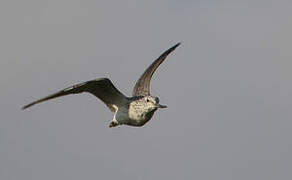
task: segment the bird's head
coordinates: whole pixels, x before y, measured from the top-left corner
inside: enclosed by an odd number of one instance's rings
[[[148,111],[153,111],[158,109],[159,108],[167,108],[167,106],[159,104],[159,98],[157,97],[150,96],[146,96],[144,97],[143,98],[144,104],[146,104],[146,107]]]

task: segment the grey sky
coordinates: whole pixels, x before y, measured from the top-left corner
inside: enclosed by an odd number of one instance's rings
[[[292,179],[292,173],[292,117],[292,53],[291,49],[292,45],[292,2],[283,0],[276,1],[252,0],[225,1],[203,0],[194,1],[188,0],[178,1],[172,0],[150,1],[66,0],[13,1],[4,0],[0,1],[0,81],[1,85],[0,156],[0,180],[46,180],[59,179],[66,180],[89,179],[148,179],[255,180]],[[130,97],[134,83],[149,64],[165,50],[178,42],[182,43],[155,72],[151,86],[152,95],[159,96],[162,104],[166,104],[169,108],[158,111],[149,123],[142,128],[122,127],[109,129],[108,125],[114,116],[103,104],[92,95],[86,94],[65,97],[37,105],[25,111],[19,109],[25,104],[75,83],[101,77],[109,77],[118,89]]]

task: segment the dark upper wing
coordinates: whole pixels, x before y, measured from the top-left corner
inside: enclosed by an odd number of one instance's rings
[[[133,96],[143,96],[150,95],[150,81],[153,74],[158,67],[166,58],[176,47],[180,45],[180,43],[178,43],[166,51],[157,59],[147,68],[143,74],[136,83],[132,93]]]
[[[41,102],[55,98],[66,95],[79,93],[86,92],[90,93],[94,95],[103,101],[112,111],[116,111],[116,107],[125,102],[127,99],[120,91],[116,89],[110,80],[106,78],[100,78],[102,79],[98,79],[89,81],[71,86],[51,95],[48,96],[33,102],[23,107],[22,109],[25,109],[35,104],[41,103]]]

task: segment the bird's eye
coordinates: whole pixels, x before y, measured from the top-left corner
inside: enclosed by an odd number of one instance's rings
[[[159,102],[159,98],[157,97],[155,97],[155,100],[158,105]]]
[[[149,102],[149,99],[147,97],[146,101]]]

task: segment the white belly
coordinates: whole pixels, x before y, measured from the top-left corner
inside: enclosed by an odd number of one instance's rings
[[[153,111],[148,113],[144,112],[140,112],[136,110],[130,108],[132,108],[130,105],[129,109],[124,107],[119,107],[118,110],[115,115],[115,120],[117,120],[119,124],[124,124],[132,126],[142,126],[147,122],[150,120],[153,115],[153,113],[157,110],[153,110]]]

